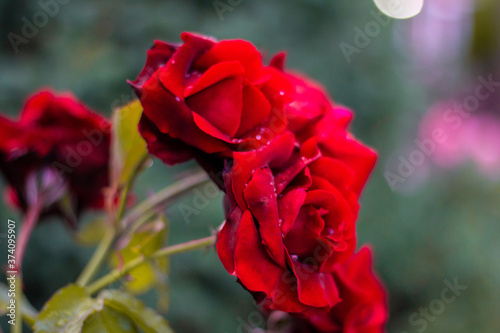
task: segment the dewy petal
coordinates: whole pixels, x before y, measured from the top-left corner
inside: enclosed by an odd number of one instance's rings
[[[298,294],[299,300],[303,303],[314,307],[321,308],[325,307],[330,308],[340,301],[339,293],[332,275],[329,273],[319,273],[314,270],[316,269],[296,261],[293,261],[293,268],[295,275],[297,278]]]
[[[272,297],[274,292],[274,287],[278,282],[284,270],[279,266],[270,258],[266,249],[261,243],[261,239],[254,223],[254,220],[250,211],[245,211],[242,216],[236,237],[235,264],[235,268],[236,274],[246,288],[253,291],[264,292],[268,297]]]
[[[321,233],[324,228],[325,223],[316,209],[310,206],[302,206],[302,207],[294,223],[288,232],[284,240],[284,243],[289,253],[299,256],[299,258],[305,258],[311,255],[318,248],[319,244],[323,237],[322,237]]]
[[[224,143],[201,131],[195,123],[193,118],[192,111],[179,99],[163,88],[161,84],[157,81],[157,77],[153,76],[143,87],[141,101],[144,110],[144,114],[153,122],[160,132],[166,134],[175,139],[179,139],[187,144],[200,149],[207,153],[216,153],[228,150]]]
[[[268,167],[256,169],[251,179],[244,191],[244,196],[250,210],[258,223],[258,228],[262,241],[272,259],[280,266],[286,270],[285,256],[283,242],[279,222],[280,217],[278,211],[278,205],[274,185],[272,172]]]
[[[159,79],[165,88],[171,92],[174,95],[184,101],[184,87],[186,79],[186,75],[193,63],[198,57],[211,48],[215,44],[212,40],[196,35],[188,33],[183,33],[181,37],[185,43],[179,47],[166,64],[159,72]]]
[[[303,189],[293,189],[283,194],[283,195],[278,198],[278,203],[281,225],[281,230],[283,237],[287,237],[286,236],[296,220],[302,206],[306,197],[306,191]]]
[[[310,164],[309,168],[312,174],[323,178],[329,181],[334,187],[341,189],[345,189],[350,187],[354,180],[355,176],[352,170],[344,163],[340,160],[332,159],[334,158],[323,157]]]
[[[234,164],[231,171],[232,187],[236,202],[243,209],[247,207],[243,194],[246,185],[250,180],[253,172],[258,168],[268,166],[272,168],[280,166],[289,160],[292,155],[294,147],[294,136],[290,133],[286,133],[275,138],[267,145],[257,149],[246,152],[234,152],[233,156],[234,160]]]
[[[242,210],[236,207],[227,214],[226,221],[223,226],[220,232],[218,233],[216,246],[218,255],[222,263],[225,268],[230,274],[235,275],[235,257],[236,241],[238,229],[243,216]]]
[[[223,80],[211,86],[192,95],[185,100],[190,109],[205,119],[212,125],[227,136],[227,139],[232,138],[238,130],[240,123],[242,108],[242,77],[232,77]],[[214,133],[210,127],[204,126],[204,124],[198,124],[204,132],[217,138],[219,133]]]
[[[146,63],[143,69],[135,81],[127,81],[134,89],[140,99],[142,86],[161,66],[165,65],[177,49],[179,46],[161,41],[155,40],[154,46],[147,51],[147,58]]]
[[[351,138],[344,135],[332,135],[323,140],[320,145],[325,156],[340,160],[348,166],[353,172],[355,178],[351,187],[356,194],[360,193],[374,166],[377,158],[376,154],[374,151]]]
[[[295,90],[295,99],[291,103],[287,104],[286,109],[287,116],[289,120],[289,127],[291,131],[298,132],[309,126],[323,117],[328,110],[331,109],[331,102],[324,88],[311,80],[296,73],[289,73],[287,77],[293,85]]]
[[[216,64],[209,68],[202,75],[193,85],[189,85],[185,87],[184,94],[185,97],[192,95],[217,83],[223,80],[235,76],[239,76],[244,74],[244,70],[240,63],[236,61],[229,61]]]
[[[300,153],[300,158],[292,165],[288,167],[277,175],[275,180],[277,193],[280,194],[299,173],[308,165],[316,160],[321,157],[321,153],[316,144],[316,138],[312,138],[301,146]]]
[[[138,128],[139,132],[146,142],[149,153],[156,156],[165,163],[171,165],[184,162],[190,159],[192,156],[190,147],[183,142],[179,140],[171,138],[168,134],[162,134],[150,119],[143,113],[140,120]]]
[[[217,43],[207,52],[200,57],[196,62],[196,67],[208,68],[220,62],[229,61],[238,61],[243,67],[245,71],[245,77],[254,82],[260,78],[262,67],[262,63],[261,56],[257,49],[249,42],[241,40],[227,40],[225,41],[221,41]]]
[[[264,94],[258,89],[254,86],[248,83],[249,82],[244,82],[243,91],[243,109],[241,117],[240,126],[236,135],[237,137],[241,137],[248,131],[255,128],[259,124],[261,123],[267,118],[271,111],[271,105]]]
[[[266,249],[261,243],[258,231],[250,212],[246,211],[243,215],[237,233],[235,257],[235,271],[240,283],[247,289],[254,293],[264,293],[266,296],[261,304],[267,308],[289,312],[303,312],[309,308],[299,301],[296,289],[296,279],[290,270],[284,270],[279,266],[270,258]]]

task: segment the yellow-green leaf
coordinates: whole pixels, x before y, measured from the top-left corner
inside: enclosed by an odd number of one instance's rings
[[[153,310],[146,307],[144,303],[127,293],[114,290],[104,290],[99,294],[98,298],[103,299],[105,306],[110,308],[129,317],[130,319],[146,333],[173,333],[173,330],[169,326],[167,321],[160,315]]]
[[[121,108],[114,110],[113,117],[112,155],[112,177],[114,186],[119,186],[127,183],[141,163],[147,155],[147,150],[146,143],[138,131],[138,124],[143,110],[139,100],[135,100]]]
[[[85,320],[83,328],[81,333],[103,333],[107,332],[112,333],[140,333],[140,331],[135,323],[127,316],[105,305],[104,304],[103,310],[92,314]]]
[[[81,332],[83,324],[87,317],[96,312],[102,310],[103,304],[103,300],[94,300],[88,295],[83,287],[73,284],[71,284],[57,291],[48,302],[44,306],[35,324],[34,329],[34,333],[56,333],[60,332],[73,333],[77,333]]]

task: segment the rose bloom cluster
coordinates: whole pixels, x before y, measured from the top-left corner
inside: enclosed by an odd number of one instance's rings
[[[11,205],[25,212],[32,206],[41,205],[41,219],[50,215],[57,215],[66,219],[70,224],[74,224],[78,216],[86,209],[103,209],[105,202],[103,193],[109,182],[108,169],[110,150],[110,125],[108,121],[80,102],[70,93],[57,94],[49,90],[43,90],[29,97],[20,113],[20,119],[15,121],[0,115],[0,170],[7,182],[6,198]]]
[[[217,41],[211,38],[183,32],[181,45],[157,41],[148,52],[146,65],[135,81],[130,82],[139,97],[144,110],[138,129],[147,143],[149,152],[171,165],[195,158],[225,192],[226,220],[218,233],[217,252],[223,265],[266,311],[282,311],[293,315],[305,332],[383,332],[387,316],[386,295],[381,285],[373,274],[370,249],[353,255],[356,245],[355,227],[360,193],[376,161],[376,154],[353,137],[347,129],[353,115],[348,109],[332,102],[322,87],[303,76],[284,69],[284,54],[279,54],[264,66],[260,52],[249,42],[238,40]]]

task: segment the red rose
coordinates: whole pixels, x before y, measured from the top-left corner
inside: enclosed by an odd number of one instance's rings
[[[229,160],[224,177],[228,206],[227,220],[220,232],[217,244],[218,254],[227,271],[236,276],[241,284],[253,293],[257,301],[265,301],[263,306],[288,312],[306,312],[312,309],[329,309],[339,301],[337,290],[331,272],[338,263],[342,263],[350,257],[355,247],[355,225],[358,209],[358,196],[375,163],[376,157],[375,153],[352,138],[346,129],[352,115],[347,109],[333,105],[322,88],[294,74],[284,73],[294,89],[294,99],[285,105],[287,131],[271,140],[267,145],[251,151],[233,153],[233,161]],[[282,57],[277,57],[271,62],[278,70],[282,70]]]
[[[282,326],[284,321],[289,321],[289,325],[282,333],[385,333],[385,327],[388,317],[388,312],[386,296],[384,289],[372,270],[372,257],[370,249],[365,247],[352,257],[344,264],[337,267],[333,273],[334,279],[338,287],[339,295],[342,300],[328,312],[313,312],[302,318],[291,318],[285,314],[275,312],[270,315],[268,325],[271,331],[280,321]]]
[[[23,210],[33,203],[33,195],[40,190],[50,190],[52,199],[58,199],[67,191],[70,195],[74,210],[77,215],[87,208],[101,209],[104,204],[103,190],[108,184],[108,166],[110,143],[110,125],[104,118],[93,112],[89,108],[77,101],[73,95],[69,94],[56,95],[49,91],[43,91],[29,97],[21,113],[20,118],[17,123],[0,116],[0,168],[9,185],[8,192],[9,200]],[[47,207],[45,214],[63,212],[56,207]]]
[[[272,67],[263,66],[260,53],[251,43],[241,40],[230,40],[217,42],[210,38],[184,32],[181,36],[184,43],[179,45],[156,41],[154,46],[148,53],[146,65],[136,80],[131,83],[140,99],[144,112],[139,125],[139,130],[146,141],[150,152],[169,164],[182,162],[205,153],[219,158],[232,157],[232,151],[248,150],[265,144],[270,137],[263,142],[263,131],[274,129],[273,137],[285,130],[283,110],[283,103],[290,98],[290,86],[284,75],[278,70]]]

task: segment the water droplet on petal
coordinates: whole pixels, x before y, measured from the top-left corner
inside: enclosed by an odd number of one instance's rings
[[[176,98],[175,98],[177,102],[180,102],[182,100],[180,98],[176,96]]]
[[[256,139],[259,140],[262,138],[261,135],[256,135]]]
[[[280,91],[279,94],[280,96],[284,96],[285,94],[285,92],[284,91]]]

